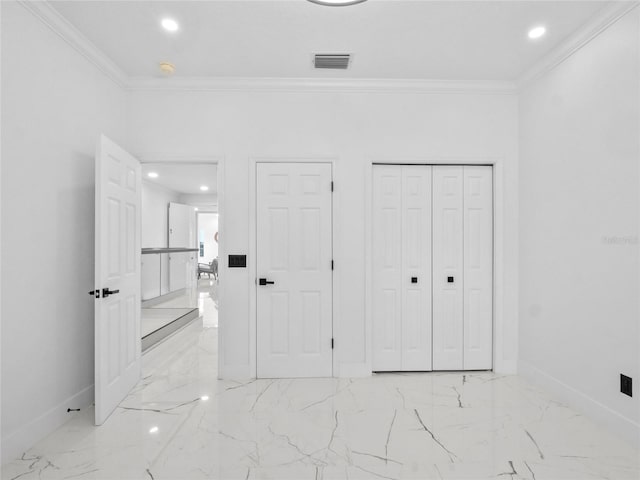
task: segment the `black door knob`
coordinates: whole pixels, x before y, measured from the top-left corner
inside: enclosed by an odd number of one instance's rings
[[[448,276],[447,278],[447,282],[450,283],[454,283],[454,277],[452,276]]]
[[[416,277],[411,277],[411,283],[414,284],[418,283],[418,278]]]
[[[264,286],[271,284],[275,284],[274,283],[273,281],[269,281],[265,278],[260,278],[259,281],[259,285]]]
[[[116,294],[119,293],[119,289],[117,290],[110,290],[107,288],[103,288],[102,291],[102,297],[104,298],[109,296],[110,295]]]

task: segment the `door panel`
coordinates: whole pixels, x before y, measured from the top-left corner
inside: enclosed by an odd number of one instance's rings
[[[140,324],[140,219],[141,193],[140,164],[136,159],[103,135],[98,142],[96,157],[96,196],[95,205],[96,215],[95,258],[95,288],[101,291],[100,298],[95,298],[95,424],[102,424],[140,378],[141,365]],[[119,292],[105,297],[101,294],[103,288]]]
[[[275,284],[257,285],[257,371],[260,378],[305,377],[332,376],[332,353],[331,349],[332,327],[332,234],[331,165],[320,163],[258,163],[257,168],[257,275]]]
[[[402,171],[400,167],[381,165],[374,165],[373,170],[373,263],[372,267],[373,281],[373,361],[372,365],[373,371],[393,371],[402,369],[402,260],[401,246],[402,236],[401,232],[402,224]]]
[[[492,331],[493,273],[492,269],[493,259],[493,222],[492,213],[493,207],[492,168],[485,166],[464,166],[464,173],[464,351],[464,370],[492,369]]]
[[[433,370],[463,370],[463,197],[463,166],[433,166],[433,322]]]
[[[402,342],[401,369],[407,371],[424,371],[431,370],[431,328],[431,184],[432,166],[402,166],[402,179],[402,272],[401,276],[402,294]]]

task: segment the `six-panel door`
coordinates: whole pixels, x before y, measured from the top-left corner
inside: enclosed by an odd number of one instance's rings
[[[372,367],[374,371],[415,370],[480,370],[492,368],[493,233],[492,198],[492,168],[487,166],[419,166],[375,165],[373,169],[373,263],[372,267],[373,307],[373,358]]]
[[[332,234],[331,163],[258,163],[256,168],[257,190],[256,200],[257,204],[257,375],[261,378],[306,377],[332,376]]]
[[[99,292],[95,300],[95,423],[100,426],[139,380],[141,369],[140,307],[141,271],[140,227],[141,223],[141,167],[137,160],[105,136],[101,136],[98,142],[96,157],[96,180],[95,213],[96,217],[95,254],[95,287]]]

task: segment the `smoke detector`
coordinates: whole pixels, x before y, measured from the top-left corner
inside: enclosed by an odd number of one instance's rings
[[[159,67],[162,72],[167,75],[171,75],[176,72],[175,71],[175,66],[172,64],[168,62],[159,62]]]

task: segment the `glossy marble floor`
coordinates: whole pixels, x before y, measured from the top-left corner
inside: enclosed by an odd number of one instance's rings
[[[79,412],[64,426],[2,469],[2,479],[210,479],[531,479],[640,479],[639,452],[520,378],[489,373],[382,374],[360,379],[305,379],[216,381],[217,319],[214,309],[209,308],[206,316],[144,355],[144,377],[105,424],[97,428],[92,425],[93,410]]]

